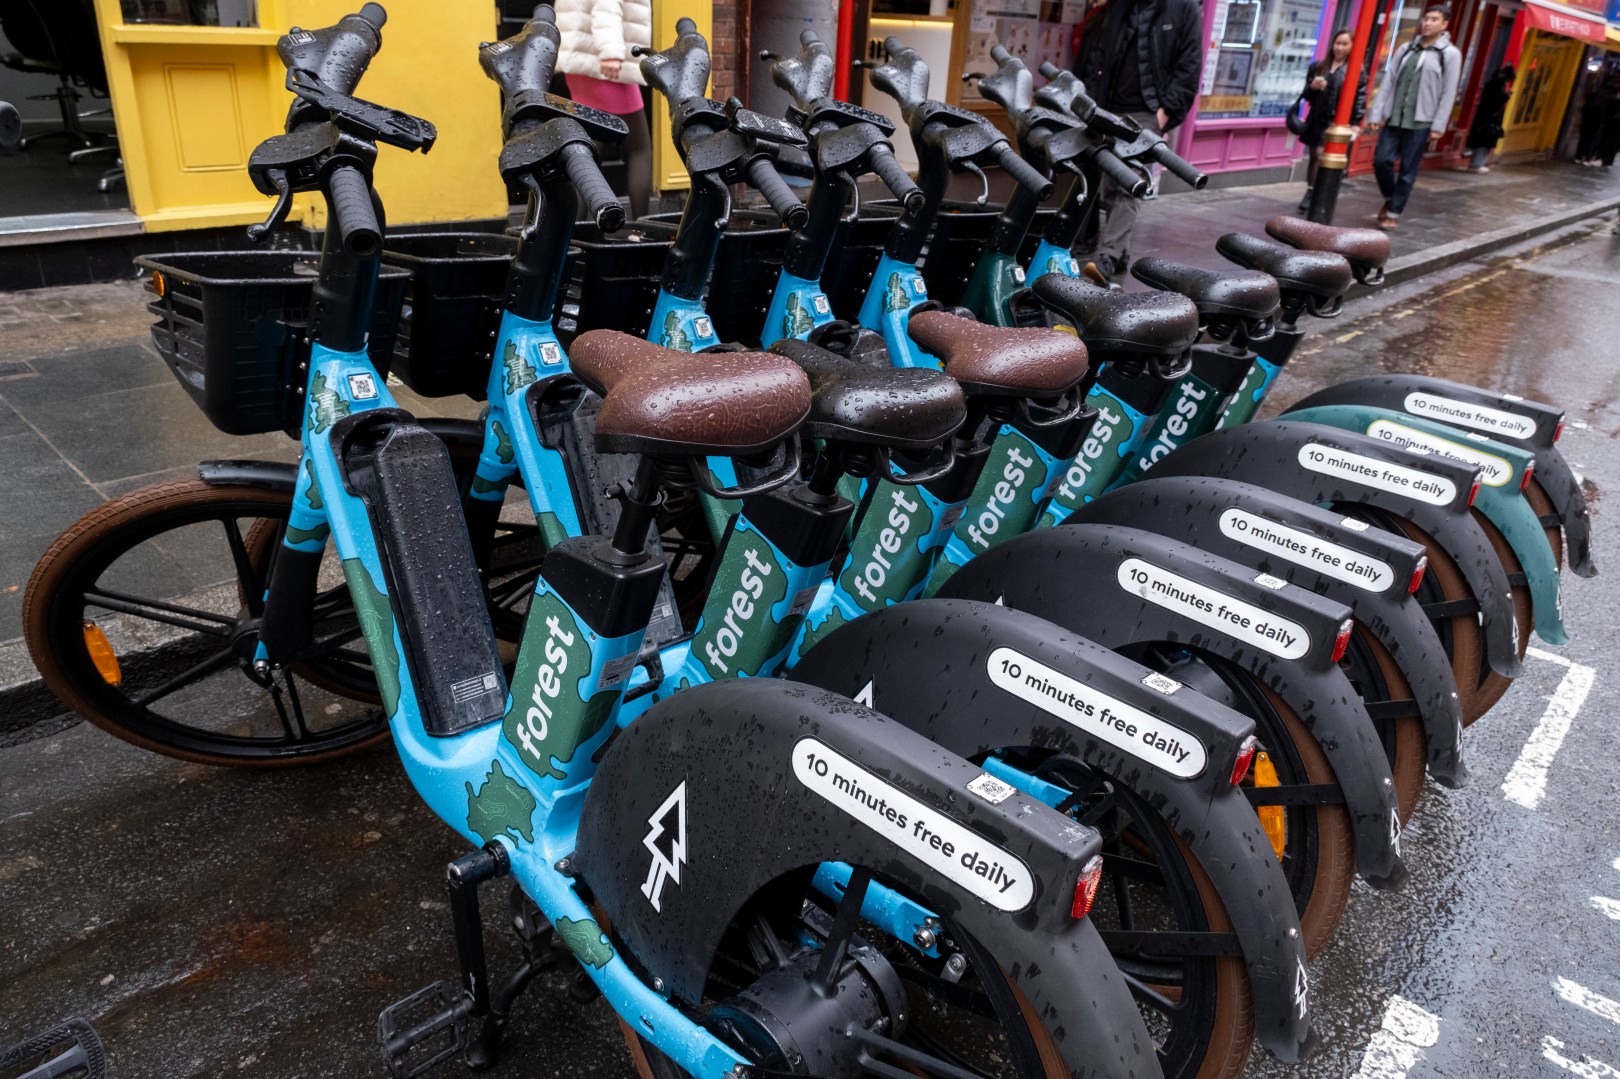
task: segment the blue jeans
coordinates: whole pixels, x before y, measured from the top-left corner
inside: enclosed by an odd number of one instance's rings
[[[1374,169],[1379,188],[1388,204],[1390,214],[1395,215],[1402,213],[1414,185],[1426,147],[1430,131],[1429,127],[1413,128],[1401,128],[1386,126],[1380,130],[1374,154]]]

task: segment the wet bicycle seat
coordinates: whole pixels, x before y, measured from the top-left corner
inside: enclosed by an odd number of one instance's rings
[[[767,353],[687,353],[664,348],[621,331],[592,330],[577,337],[570,349],[573,373],[581,382],[604,398],[597,420],[596,443],[601,451],[672,456],[746,456],[761,453],[796,430],[810,412],[810,386],[805,371],[788,359]]]
[[[1087,346],[1072,336],[1044,328],[1009,328],[988,326],[971,319],[936,310],[916,313],[909,318],[909,334],[919,346],[941,359],[946,374],[959,383],[968,395],[1032,398],[1052,398],[1066,393],[1088,375],[1090,367]]]
[[[1280,304],[1280,292],[1276,280],[1267,274],[1253,270],[1218,271],[1189,266],[1155,257],[1137,259],[1131,268],[1132,276],[1155,289],[1180,294],[1192,300],[1205,324],[1240,320],[1249,328],[1261,328],[1274,316]]]
[[[1384,268],[1390,253],[1390,238],[1388,233],[1378,229],[1334,226],[1318,223],[1287,215],[1280,215],[1267,221],[1265,227],[1267,233],[1275,239],[1298,249],[1339,254],[1349,261],[1356,280],[1372,286],[1382,280]]]
[[[798,339],[783,339],[768,350],[797,364],[808,376],[811,392],[810,414],[801,429],[811,437],[887,447],[903,452],[919,453],[943,441],[959,428],[967,413],[961,385],[945,373],[927,368],[877,368]]]
[[[1156,358],[1176,357],[1186,352],[1197,339],[1200,328],[1199,309],[1192,300],[1175,292],[1126,293],[1098,287],[1086,281],[1057,274],[1045,274],[1034,283],[1033,290],[1042,303],[1074,323],[1090,350],[1108,355]]]
[[[1330,252],[1299,250],[1243,233],[1228,233],[1217,240],[1217,250],[1227,259],[1246,268],[1263,272],[1275,278],[1283,293],[1294,292],[1311,301],[1313,314],[1330,302],[1339,300],[1352,284],[1351,266],[1344,256]]]

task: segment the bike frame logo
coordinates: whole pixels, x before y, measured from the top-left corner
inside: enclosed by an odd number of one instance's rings
[[[666,883],[672,880],[678,886],[681,882],[681,869],[686,860],[686,831],[685,784],[684,779],[648,818],[649,830],[642,842],[652,857],[647,878],[640,889],[655,911],[661,912],[662,893]]]

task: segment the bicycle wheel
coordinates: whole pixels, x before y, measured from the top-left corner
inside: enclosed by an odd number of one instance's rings
[[[1512,584],[1511,591],[1514,618],[1517,625],[1516,651],[1521,662],[1526,656],[1534,623],[1532,595],[1528,584]],[[1522,579],[1523,567],[1506,538],[1482,513],[1475,509],[1475,518],[1487,537],[1510,580]],[[1477,719],[1498,702],[1515,680],[1501,675],[1482,664],[1478,688],[1474,700],[1477,710]]]
[[[290,510],[291,493],[249,487],[215,486],[191,478],[139,489],[98,507],[58,538],[40,561],[29,581],[23,607],[24,631],[32,660],[61,702],[110,733],[145,749],[204,763],[266,766],[313,763],[375,743],[387,734],[368,657],[335,556],[329,554],[322,568],[314,611],[314,644],[279,678],[259,674],[251,667],[266,578]]]
[[[1561,525],[1555,522],[1556,508],[1539,480],[1532,476],[1524,492],[1528,502],[1532,509],[1543,522],[1544,534],[1555,558],[1555,563],[1560,572],[1564,569],[1564,534]],[[1553,519],[1555,523],[1544,523]]]
[[[1391,768],[1395,784],[1398,810],[1403,824],[1409,820],[1423,791],[1427,759],[1427,737],[1420,715],[1414,714],[1373,721]],[[1411,687],[1395,658],[1377,637],[1358,620],[1345,656],[1340,665],[1359,695],[1369,706],[1392,701],[1410,701],[1413,695]]]
[[[713,960],[703,1002],[694,1016],[749,1058],[784,1071],[807,1067],[815,1074],[940,1077],[969,1075],[991,1079],[1057,1079],[1071,1075],[1053,1038],[1029,1002],[984,947],[947,919],[939,927],[940,959],[931,959],[858,918],[839,919],[834,904],[803,883],[808,873],[768,885],[735,919]],[[864,1036],[826,1038],[826,1044],[804,1045],[807,1052],[825,1051],[829,1059],[788,1061],[775,1052],[748,998],[768,1004],[777,992],[796,981],[798,993],[829,950],[848,948],[833,997],[859,1005]],[[686,1073],[621,1022],[631,1060],[642,1079],[686,1079]],[[887,1070],[871,1069],[856,1059],[858,1052]],[[858,901],[853,893],[843,903]]]
[[[1156,646],[1140,650],[1131,657],[1254,719],[1259,749],[1242,786],[1256,788],[1337,783],[1333,769],[1313,734],[1288,703],[1241,668],[1218,656],[1174,646]],[[1342,803],[1310,806],[1257,805],[1258,816],[1278,858],[1298,910],[1307,958],[1314,958],[1327,943],[1341,919],[1356,872],[1353,834],[1347,809]]]

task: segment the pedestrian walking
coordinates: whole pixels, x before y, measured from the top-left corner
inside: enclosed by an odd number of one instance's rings
[[[1611,136],[1620,116],[1620,79],[1611,76],[1589,94],[1580,111],[1578,147],[1575,158],[1577,164],[1590,167],[1598,166],[1601,158],[1605,166],[1611,166],[1615,155],[1612,137],[1608,139],[1610,147],[1605,156],[1605,136]]]
[[[1434,146],[1447,128],[1461,70],[1461,58],[1447,31],[1451,12],[1443,5],[1431,5],[1422,12],[1416,37],[1397,48],[1390,59],[1368,117],[1367,130],[1379,132],[1374,155],[1374,173],[1385,200],[1377,216],[1380,228],[1395,229],[1412,192],[1425,150]]]
[[[1599,154],[1601,166],[1607,169],[1612,169],[1617,154],[1620,150],[1620,75],[1611,75],[1606,84],[1609,107],[1599,141]]]
[[[651,194],[652,148],[641,88],[644,84],[638,61],[629,57],[630,46],[651,47],[651,0],[555,0],[556,23],[561,37],[555,70],[565,75],[572,100],[622,117],[629,129],[625,145],[628,194],[633,219],[646,215]]]
[[[1482,87],[1473,120],[1470,125],[1465,146],[1470,156],[1469,173],[1481,174],[1489,172],[1488,160],[1493,150],[1504,134],[1503,124],[1508,103],[1511,98],[1516,71],[1510,63],[1502,66]]]
[[[1163,135],[1181,123],[1194,103],[1202,61],[1202,11],[1196,0],[1110,0],[1100,18],[1100,24],[1085,37],[1074,68],[1095,100],[1105,109],[1130,116],[1144,128]],[[1138,213],[1137,201],[1105,177],[1098,201],[1102,218],[1094,240],[1097,267],[1112,279],[1122,275],[1129,263],[1129,243]]]
[[[1308,211],[1311,203],[1327,128],[1332,124],[1336,115],[1348,62],[1354,39],[1351,30],[1337,31],[1331,42],[1328,54],[1311,65],[1307,72],[1305,90],[1302,96],[1309,109],[1304,131],[1298,136],[1308,152],[1307,186],[1298,208],[1302,214]],[[1364,111],[1367,76],[1364,68],[1360,76],[1350,118],[1353,131],[1358,134]]]

